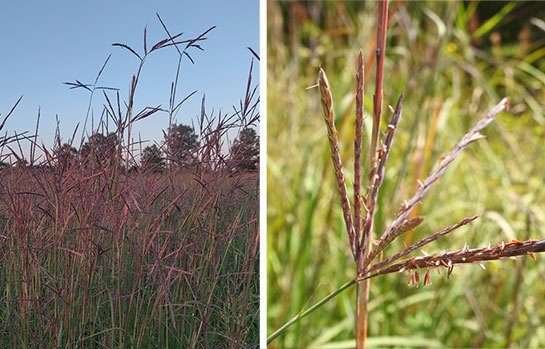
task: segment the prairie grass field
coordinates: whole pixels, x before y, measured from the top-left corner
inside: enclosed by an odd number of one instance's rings
[[[501,113],[483,133],[486,138],[468,147],[411,215],[426,216],[425,222],[384,251],[384,259],[403,248],[468,216],[479,215],[479,219],[424,248],[426,253],[461,249],[466,242],[472,249],[510,240],[544,239],[545,235],[545,164],[543,160],[545,127],[545,14],[543,6],[534,2],[420,2],[392,1],[384,67],[384,119],[390,119],[389,105],[393,105],[404,88],[403,110],[380,193],[373,232],[379,238],[402,204],[461,137],[504,97],[511,97],[510,111]],[[347,188],[352,198],[356,66],[359,49],[363,49],[365,64],[365,110],[363,155],[367,153],[372,124],[372,103],[374,94],[377,3],[373,2],[268,2],[267,7],[268,72],[267,249],[267,334],[354,278],[355,272],[330,158],[327,132],[321,115],[320,94],[315,86],[320,67],[326,72],[331,89]],[[430,287],[408,287],[407,272],[370,279],[368,347],[544,347],[545,261],[538,254],[536,263],[530,257],[484,263],[485,270],[473,265],[457,267],[448,279],[445,273],[432,273]],[[353,348],[356,289],[352,287],[296,323],[269,345],[274,348],[294,347]],[[369,159],[363,158],[363,167],[369,171]]]
[[[89,90],[91,100],[96,89],[105,98],[102,113],[88,113],[91,136],[76,140],[77,128],[68,140],[57,133],[53,147],[38,142],[40,116],[35,124],[36,133],[10,132],[0,139],[0,348],[253,348],[259,344],[259,190],[258,173],[253,166],[258,145],[255,129],[259,123],[259,97],[252,72],[257,54],[249,52],[249,75],[240,77],[247,88],[231,113],[209,113],[203,96],[201,114],[194,126],[176,125],[174,118],[184,101],[196,92],[181,97],[176,95],[182,58],[192,60],[190,54],[213,28],[192,39],[180,41],[181,34],[171,35],[157,14],[168,37],[147,47],[145,30],[142,56],[126,44],[114,44],[141,59],[132,80],[126,101],[120,98],[119,90],[97,87],[97,82],[109,59],[103,65],[94,84],[65,83],[71,87]],[[136,109],[134,100],[145,58],[152,52],[176,45],[180,57],[173,79],[169,106]],[[163,140],[152,140],[153,145],[142,149],[143,141],[130,133],[135,123],[156,113],[168,114]],[[17,102],[11,111],[2,111],[1,132],[8,117],[16,117]]]
[[[234,346],[258,342],[258,264],[256,206],[258,192],[256,176],[248,175],[195,179],[191,173],[153,174],[112,177],[112,172],[107,169],[92,171],[88,168],[72,169],[66,173],[50,173],[30,168],[3,169],[1,174],[2,260],[0,289],[2,296],[0,342],[3,347],[176,347],[188,345],[199,347]]]

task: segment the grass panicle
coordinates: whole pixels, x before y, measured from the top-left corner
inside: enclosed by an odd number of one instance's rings
[[[353,285],[357,285],[355,340],[356,348],[365,348],[367,339],[369,280],[374,277],[398,272],[409,271],[409,285],[421,286],[419,271],[427,268],[422,285],[431,285],[430,269],[446,268],[449,278],[456,264],[473,263],[480,265],[485,261],[504,259],[514,259],[518,256],[528,255],[535,259],[535,253],[545,251],[545,240],[514,240],[485,248],[469,249],[467,243],[463,249],[452,252],[444,251],[430,255],[420,256],[398,261],[401,258],[450,233],[455,230],[476,220],[479,216],[472,216],[464,219],[403,249],[382,261],[382,254],[397,238],[415,229],[423,223],[425,216],[416,216],[415,208],[425,197],[434,183],[438,182],[448,168],[470,144],[484,138],[480,132],[492,122],[500,112],[509,109],[510,99],[505,97],[491,109],[440,161],[436,168],[432,170],[425,180],[417,180],[418,185],[413,196],[402,204],[389,226],[385,228],[374,249],[371,250],[372,234],[382,187],[385,177],[387,160],[391,151],[395,133],[401,118],[405,95],[402,89],[394,109],[390,108],[393,114],[385,129],[381,144],[377,145],[381,128],[384,69],[384,61],[388,23],[388,1],[380,1],[378,5],[377,26],[375,93],[373,99],[373,118],[369,152],[370,161],[367,192],[363,197],[361,193],[361,155],[363,132],[363,64],[363,50],[358,54],[357,62],[355,103],[356,107],[354,142],[354,211],[352,217],[343,168],[339,137],[334,121],[334,113],[331,89],[324,70],[320,68],[318,82],[321,98],[321,105],[329,140],[329,148],[351,251],[356,265],[356,277],[342,286],[306,310],[300,312],[271,335],[268,339],[269,344],[287,329]],[[362,227],[361,215],[362,205],[365,210]],[[434,137],[436,123],[433,123],[433,134],[429,137]],[[379,255],[381,260],[374,264]],[[428,137],[425,144],[431,144]],[[452,17],[449,21],[452,26]]]
[[[443,159],[436,169],[423,181],[419,182],[419,188],[410,200],[403,204],[395,219],[382,235],[381,240],[387,240],[391,238],[390,236],[399,226],[403,224],[416,205],[421,201],[429,190],[432,184],[439,180],[448,167],[470,143],[477,141],[483,137],[479,132],[493,121],[497,114],[504,110],[508,109],[509,103],[509,98],[504,98],[460,140],[455,146]]]

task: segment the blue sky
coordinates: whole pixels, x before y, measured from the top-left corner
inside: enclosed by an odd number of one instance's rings
[[[52,147],[56,124],[56,114],[59,118],[61,134],[64,141],[70,138],[77,124],[82,129],[89,100],[89,92],[82,89],[72,90],[62,82],[72,82],[76,79],[84,83],[93,83],[97,74],[108,55],[112,56],[97,85],[120,88],[120,99],[127,100],[132,75],[136,73],[140,61],[127,50],[111,45],[117,42],[129,45],[139,53],[143,52],[143,31],[147,25],[148,48],[167,36],[156,16],[157,11],[172,34],[184,32],[180,39],[194,38],[212,26],[217,26],[201,44],[205,51],[192,51],[193,64],[187,59],[183,60],[178,91],[178,100],[196,89],[200,91],[185,103],[177,117],[177,123],[191,124],[200,113],[201,98],[205,93],[207,111],[230,113],[244,94],[252,55],[247,48],[249,46],[259,54],[259,0],[207,1],[194,1],[3,1],[0,7],[0,119],[5,116],[20,96],[25,96],[6,125],[8,133],[28,131],[34,132],[38,108],[42,108],[38,140]],[[148,105],[168,107],[171,83],[175,76],[178,57],[175,49],[171,47],[153,53],[146,59],[136,96],[136,111]],[[162,140],[162,130],[168,127],[168,114],[160,113],[138,123],[133,132],[140,133],[143,139]],[[105,100],[101,93],[95,93],[92,107],[96,121],[100,115]],[[254,60],[254,82],[259,82],[259,63]]]

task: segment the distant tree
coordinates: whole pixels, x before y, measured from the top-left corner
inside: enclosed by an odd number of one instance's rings
[[[99,133],[94,133],[89,139],[86,143],[84,143],[81,149],[81,156],[84,161],[88,160],[90,154],[93,153],[95,159],[99,164],[103,164],[106,162],[111,160],[114,156],[119,142],[116,133],[113,132],[106,135]]]
[[[0,161],[0,170],[4,169],[5,168],[9,167],[9,163],[2,161]]]
[[[78,153],[77,149],[73,147],[69,144],[68,143],[64,143],[60,148],[56,147],[53,151],[56,160],[56,164],[64,167],[70,162],[77,158],[78,154]]]
[[[163,172],[165,168],[165,160],[161,151],[158,146],[154,144],[143,149],[141,161],[141,167],[148,169],[151,169],[154,173]]]
[[[237,139],[236,138],[230,150],[231,158],[235,163],[235,168],[242,170],[255,170],[259,161],[259,137],[256,132],[255,129],[246,127],[240,133]]]
[[[183,167],[193,165],[197,159],[197,151],[199,144],[194,129],[191,127],[183,124],[177,125],[171,126],[166,136],[165,141],[168,147],[168,158],[178,165]]]
[[[30,164],[29,163],[26,159],[22,158],[18,159],[17,160],[13,165],[15,167],[26,167]]]

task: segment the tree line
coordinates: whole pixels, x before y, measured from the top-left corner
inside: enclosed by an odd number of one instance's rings
[[[150,170],[156,173],[162,172],[168,169],[190,168],[199,162],[198,151],[200,147],[198,137],[193,127],[182,124],[174,124],[164,134],[163,142],[146,146],[142,151],[138,162],[133,160],[132,169],[139,166],[141,169]],[[57,166],[66,166],[74,161],[92,161],[99,165],[117,158],[116,153],[119,149],[119,138],[116,132],[107,133],[105,134],[97,132],[89,137],[79,150],[69,143],[59,144],[54,147],[52,154]],[[229,148],[228,152],[219,167],[235,171],[256,170],[259,162],[259,137],[254,128],[244,127],[239,133]]]

